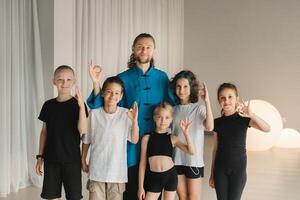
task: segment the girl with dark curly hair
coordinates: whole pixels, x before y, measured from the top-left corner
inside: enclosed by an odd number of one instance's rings
[[[203,149],[204,143],[204,129],[211,132],[213,129],[213,116],[211,108],[210,101],[206,85],[203,83],[201,85],[192,71],[184,70],[176,74],[171,83],[171,86],[178,100],[179,104],[174,107],[174,115],[173,132],[182,140],[184,136],[178,124],[180,120],[185,119],[192,122],[190,129],[191,138],[195,145],[196,151],[195,155],[188,155],[178,149],[175,149],[174,157],[175,165],[178,176],[178,183],[177,192],[180,200],[193,199],[199,200],[201,196],[201,185],[204,173]],[[204,102],[204,106],[200,100],[201,98]]]

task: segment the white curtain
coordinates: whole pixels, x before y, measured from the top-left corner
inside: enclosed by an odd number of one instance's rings
[[[126,69],[127,62],[131,53],[131,46],[135,37],[139,34],[144,32],[152,34],[156,41],[156,53],[154,56],[155,62],[157,67],[167,72],[170,77],[183,68],[184,6],[184,0],[89,0],[76,0],[74,16],[75,49],[73,58],[79,82],[83,91],[83,95],[88,95],[91,89],[91,84],[87,72],[87,64],[90,59],[93,59],[95,63],[100,64],[104,69],[104,77],[115,75],[120,72]]]
[[[42,64],[41,55],[38,23],[37,18],[37,9],[36,0],[0,0],[0,63],[1,69],[0,76],[1,100],[0,107],[1,108],[0,117],[0,196],[5,196],[9,193],[18,191],[20,189],[32,184],[40,185],[41,181],[35,174],[35,160],[34,156],[37,152],[40,124],[37,119],[38,114],[41,104],[44,100]]]

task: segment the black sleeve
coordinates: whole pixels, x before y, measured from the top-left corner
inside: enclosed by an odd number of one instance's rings
[[[217,124],[217,120],[215,118],[214,121],[214,127],[213,132],[217,132],[215,133],[219,132],[217,130],[218,127]]]
[[[250,121],[251,119],[247,117],[243,117],[243,120],[244,122],[247,127],[252,127],[250,125]]]
[[[86,116],[87,118],[89,114],[88,109],[86,105],[87,104],[83,104],[85,105],[85,110]]]
[[[42,108],[38,117],[38,119],[44,122],[47,122],[48,120],[47,112],[48,110],[48,104],[49,103],[45,102],[42,107]]]

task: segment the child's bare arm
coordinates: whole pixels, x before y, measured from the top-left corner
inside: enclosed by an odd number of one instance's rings
[[[42,155],[44,154],[44,150],[45,144],[47,133],[46,123],[44,122],[40,133],[39,144],[39,153],[37,154]],[[40,176],[42,176],[42,168],[43,160],[42,158],[38,158],[37,160],[36,167],[36,173]]]
[[[137,144],[136,143],[138,142],[139,138],[139,134],[138,117],[138,106],[136,102],[134,102],[134,104],[133,108],[127,111],[127,114],[129,118],[130,118],[132,122],[131,137],[131,143]]]
[[[137,121],[133,121],[132,125],[131,138],[131,142],[135,144],[137,144],[139,139],[139,132],[138,121],[136,120]]]
[[[89,171],[89,167],[86,161],[87,154],[90,146],[90,144],[84,144],[83,142],[82,147],[82,151],[81,160],[82,166],[82,170],[87,173]]]
[[[206,112],[206,117],[203,123],[204,126],[207,131],[211,131],[213,130],[214,122],[213,114],[212,112],[210,100],[207,87],[205,83],[203,83],[203,85],[199,93],[200,96],[203,100],[205,104]]]
[[[42,126],[41,132],[40,132],[39,147],[39,155],[43,155],[44,153],[44,149],[47,133],[47,129],[45,121]]]
[[[212,157],[211,172],[210,178],[209,179],[209,183],[210,187],[214,188],[215,187],[214,184],[214,176],[215,160],[216,154],[218,142],[217,137],[217,133],[214,133],[213,138],[213,142]]]
[[[251,119],[250,120],[249,125],[254,128],[255,128],[264,132],[268,132],[270,131],[270,127],[269,124],[259,117],[253,113],[251,109],[250,108],[250,104],[251,102],[250,99],[247,105],[246,104],[244,101],[243,103],[239,105],[238,110],[239,115],[243,117],[247,117]]]
[[[179,140],[179,138],[173,135],[172,134],[172,138],[171,136],[173,146],[175,146],[179,148],[183,151],[192,155],[196,153],[195,147],[193,142],[191,138],[188,130],[190,125],[193,122],[189,122],[186,118],[186,120],[181,120],[180,122],[180,126],[184,135],[186,139],[186,144]]]
[[[251,117],[251,119],[249,123],[250,126],[257,129],[262,131],[265,132],[269,132],[270,130],[271,129],[269,124],[259,117],[257,115],[253,114]]]
[[[79,116],[78,125],[77,125],[79,133],[82,134],[86,133],[87,131],[87,123],[86,110],[84,101],[81,94],[80,90],[76,87],[76,98],[78,102],[79,108]]]
[[[141,151],[139,167],[139,172],[138,193],[138,198],[141,200],[145,198],[144,182],[146,166],[147,162],[146,151],[147,153],[147,146],[149,138],[149,135],[145,135],[142,139],[141,146]]]

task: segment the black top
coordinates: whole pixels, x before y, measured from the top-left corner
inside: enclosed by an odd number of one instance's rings
[[[223,116],[214,120],[214,130],[217,134],[218,138],[218,144],[216,156],[216,161],[219,161],[228,163],[240,160],[246,160],[246,136],[247,130],[249,126],[250,118],[241,117],[238,113],[234,114],[229,116]]]
[[[38,118],[42,121],[46,123],[47,133],[44,150],[44,157],[45,161],[58,162],[65,163],[76,162],[80,161],[80,135],[77,127],[79,118],[79,108],[77,100],[73,96],[71,99],[64,102],[58,102],[55,98],[49,100],[45,102],[41,110],[40,114]],[[87,106],[86,108],[86,115],[88,115]]]
[[[173,148],[171,140],[171,134],[167,133],[159,134],[155,132],[153,132],[150,136],[148,141],[147,150],[147,157],[155,156],[160,155],[168,156],[172,158],[173,154]]]

